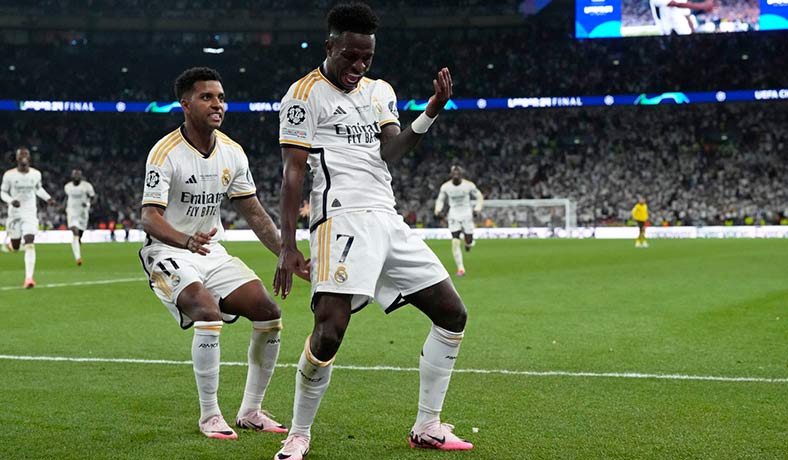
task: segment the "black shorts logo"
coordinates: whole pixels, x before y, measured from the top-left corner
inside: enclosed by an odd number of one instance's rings
[[[149,171],[146,177],[146,181],[145,183],[147,187],[152,188],[159,184],[160,178],[159,173],[155,171],[151,170],[152,171]]]
[[[289,108],[286,115],[289,122],[293,125],[300,125],[305,119],[306,113],[304,108],[298,105],[294,105]]]

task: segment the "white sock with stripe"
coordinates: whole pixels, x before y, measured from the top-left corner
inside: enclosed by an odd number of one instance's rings
[[[334,358],[328,361],[320,361],[312,355],[310,348],[310,335],[307,339],[297,367],[295,396],[292,422],[289,434],[299,434],[310,438],[311,427],[313,423],[322,398],[329,384],[331,375],[332,365]]]
[[[222,321],[194,321],[194,336],[192,346],[193,367],[199,396],[201,414],[200,421],[204,420],[210,416],[221,413],[219,408],[217,395],[219,380],[220,355],[219,338],[222,326]]]
[[[463,257],[461,247],[461,240],[453,237],[452,242],[452,251],[453,257],[457,266],[458,271],[460,270],[464,270]]]
[[[242,404],[238,412],[239,417],[251,411],[260,409],[266,390],[274,371],[280,348],[280,332],[282,328],[281,319],[266,321],[253,321],[253,328],[248,351],[248,371]]]
[[[35,244],[31,243],[28,243],[24,245],[25,254],[24,258],[25,262],[25,275],[26,279],[32,279],[35,269],[36,257]]]
[[[421,428],[439,420],[446,393],[449,385],[452,372],[464,333],[448,331],[433,324],[429,334],[423,346],[419,365],[420,373],[420,387],[417,419],[414,428]]]
[[[81,257],[81,251],[80,244],[79,240],[80,240],[78,236],[74,236],[71,243],[72,252],[74,256],[75,260],[79,260]]]

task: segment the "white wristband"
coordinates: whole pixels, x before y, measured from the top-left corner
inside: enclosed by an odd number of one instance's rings
[[[426,115],[426,112],[422,112],[411,124],[410,126],[413,132],[417,134],[425,134],[437,118],[437,114],[434,118],[432,118]]]

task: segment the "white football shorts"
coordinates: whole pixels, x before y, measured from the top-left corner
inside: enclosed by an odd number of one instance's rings
[[[474,226],[473,217],[458,219],[448,218],[448,228],[450,232],[461,232],[467,235],[471,235],[475,227]]]
[[[39,221],[36,215],[20,215],[14,216],[8,215],[6,227],[8,235],[10,239],[20,239],[25,235],[36,235],[38,231]]]
[[[85,207],[84,210],[74,211],[67,211],[67,225],[69,229],[76,227],[78,229],[83,231],[87,229],[88,221],[88,211]]]
[[[179,323],[182,329],[190,328],[194,321],[180,310],[176,304],[178,297],[184,288],[195,282],[201,282],[218,302],[227,297],[238,288],[250,281],[259,279],[255,273],[236,257],[230,256],[221,244],[216,243],[209,246],[211,253],[205,256],[192,253],[188,250],[176,248],[161,244],[153,244],[142,248],[138,254],[149,280],[150,287]],[[239,316],[222,313],[222,320],[228,323],[235,322]]]
[[[318,226],[310,235],[312,298],[319,292],[352,294],[351,309],[355,312],[375,300],[387,314],[406,304],[404,297],[436,284],[448,278],[448,273],[437,257],[421,238],[412,231],[398,214],[379,211],[356,211],[333,216]]]

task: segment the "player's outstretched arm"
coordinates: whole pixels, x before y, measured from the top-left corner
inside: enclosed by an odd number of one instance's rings
[[[668,3],[668,6],[674,7],[683,8],[695,11],[703,11],[707,12],[712,10],[715,6],[714,0],[706,0],[703,2],[680,2],[672,1]]]
[[[381,158],[388,163],[396,162],[415,147],[443,109],[452,94],[452,82],[450,73],[447,68],[442,68],[433,81],[434,93],[430,98],[424,112],[408,127],[401,131],[397,124],[390,124],[384,127],[381,133]]]
[[[289,147],[282,147],[283,164],[283,178],[280,195],[281,237],[281,246],[276,270],[273,282],[273,290],[276,297],[281,291],[281,296],[284,300],[292,290],[292,274],[308,273],[308,264],[297,247],[295,238],[297,217],[301,201],[304,177],[308,155],[307,151]]]
[[[211,238],[217,233],[217,228],[213,228],[209,233],[197,232],[193,235],[188,235],[177,230],[164,218],[164,209],[153,206],[144,206],[142,209],[142,224],[145,232],[160,241],[166,244],[177,248],[186,249],[191,252],[206,255],[211,252],[207,245],[210,244]]]

